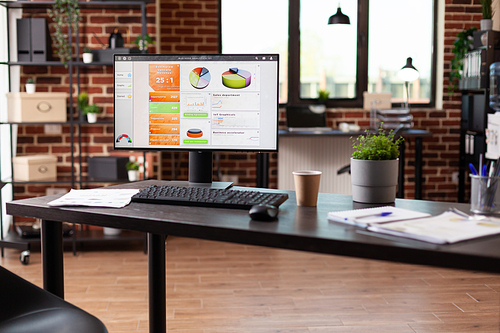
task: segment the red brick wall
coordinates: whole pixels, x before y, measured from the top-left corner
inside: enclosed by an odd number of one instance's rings
[[[444,87],[443,110],[427,109],[414,109],[415,128],[429,130],[435,135],[424,140],[424,181],[423,195],[425,199],[435,200],[456,201],[457,193],[457,184],[452,182],[451,175],[458,170],[460,107],[460,93],[449,95],[447,91],[452,45],[458,32],[474,25],[478,28],[480,17],[480,0],[445,0],[445,28]],[[158,14],[161,31],[155,31],[155,4],[148,4],[148,33],[159,41],[152,51],[162,53],[216,53],[218,49],[218,0],[160,0],[160,10]],[[106,44],[108,35],[117,26],[127,26],[132,33],[132,40],[140,31],[140,15],[138,11],[120,10],[82,10],[84,18],[81,25],[82,45],[98,47],[98,42],[90,33],[95,32]],[[67,143],[69,139],[69,129],[66,125],[63,136],[43,135],[43,126],[20,126],[18,149],[18,153],[30,153],[34,148],[38,151],[52,153],[63,151],[59,156],[58,173],[60,177],[67,177],[71,171],[68,164],[69,148]],[[91,93],[91,101],[99,104],[106,112],[100,117],[110,119],[112,115],[111,67],[87,67],[82,74],[83,88]],[[239,184],[251,186],[255,185],[255,154],[230,154],[224,153],[220,155],[221,174],[234,174],[239,176]],[[67,82],[67,71],[62,67],[23,67],[22,83],[28,76],[37,76],[38,91],[68,91]],[[107,154],[112,147],[111,125],[93,125],[83,127],[82,133],[84,141],[82,152],[84,156],[91,154]],[[329,114],[329,125],[335,127],[342,121],[355,122],[366,128],[368,124],[368,114],[360,109],[333,109]],[[414,194],[413,181],[414,141],[406,145],[407,167],[405,171],[405,197],[412,198]],[[166,152],[162,160],[162,178],[171,179],[172,173],[170,154]],[[38,186],[19,186],[15,188],[19,196],[34,195],[39,191]],[[276,187],[277,154],[272,154],[270,174],[271,187]],[[183,167],[180,172],[180,179],[187,179],[186,169],[187,161],[185,153],[179,165]],[[280,123],[284,123],[283,111]]]

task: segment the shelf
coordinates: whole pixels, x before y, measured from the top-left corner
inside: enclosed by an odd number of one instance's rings
[[[143,1],[98,1],[78,2],[79,8],[92,8],[115,9],[118,5],[120,8],[131,9],[135,8],[144,4],[151,3],[151,0],[145,0]],[[0,1],[0,5],[2,5],[8,8],[52,8],[54,1]]]
[[[79,125],[77,124],[84,125],[95,125],[110,124],[114,124],[114,122],[112,121],[99,121],[95,123],[90,123],[86,121],[82,121],[74,120],[73,122],[69,121],[65,122],[0,122],[0,124],[5,125],[44,125],[48,124],[63,125]]]

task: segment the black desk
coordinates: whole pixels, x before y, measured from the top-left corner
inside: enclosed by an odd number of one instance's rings
[[[415,190],[414,195],[415,199],[422,199],[422,163],[423,137],[432,137],[432,132],[416,129],[408,128],[410,129],[402,129],[400,133],[406,140],[400,146],[399,168],[397,198],[404,198],[404,177],[405,157],[406,143],[413,137],[415,141],[415,155],[414,174]],[[279,131],[279,135],[287,137],[296,136],[346,136],[355,138],[360,135],[365,134],[365,131],[351,132],[343,132],[339,130],[321,131],[316,131],[306,130],[302,131],[295,129],[294,131],[282,130]],[[268,187],[267,183],[261,180],[261,173],[258,173],[257,182],[257,186]],[[259,161],[257,166],[260,166]]]
[[[279,221],[270,223],[250,221],[246,210],[215,209],[179,206],[168,206],[133,203],[123,209],[77,207],[55,208],[48,207],[46,203],[60,195],[25,199],[7,203],[7,214],[38,218],[42,219],[42,245],[43,285],[45,289],[64,298],[62,232],[62,221],[70,221],[74,223],[129,229],[148,233],[148,275],[150,332],[166,332],[165,241],[167,235],[231,242],[313,252],[436,266],[494,272],[500,272],[500,236],[491,236],[450,245],[438,245],[389,236],[372,236],[355,227],[328,222],[326,218],[328,212],[362,207],[354,206],[350,195],[320,194],[318,208],[297,207],[294,192],[289,192],[290,198],[281,206]],[[414,200],[396,199],[396,206],[437,215],[452,206],[468,213],[469,205]],[[142,188],[161,181],[144,181],[112,187],[116,188]]]

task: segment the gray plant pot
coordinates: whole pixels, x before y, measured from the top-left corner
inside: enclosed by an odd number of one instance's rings
[[[351,158],[351,180],[353,201],[364,203],[391,203],[395,201],[398,176],[398,167],[399,159],[378,161],[368,160],[362,160]]]

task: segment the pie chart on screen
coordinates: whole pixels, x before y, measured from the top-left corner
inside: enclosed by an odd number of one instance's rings
[[[235,89],[239,89],[247,87],[251,84],[251,73],[245,70],[237,68],[231,68],[222,74],[222,81],[223,85],[229,88]]]
[[[189,75],[189,80],[192,86],[197,89],[201,89],[205,88],[209,85],[211,78],[211,76],[209,70],[204,67],[199,67],[192,70]]]

